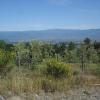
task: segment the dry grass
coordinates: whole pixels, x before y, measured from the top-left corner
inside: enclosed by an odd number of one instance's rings
[[[88,75],[88,77],[85,73],[85,75],[80,75],[80,74],[73,76],[69,78],[59,79],[55,79],[51,77],[48,77],[43,75],[38,71],[31,71],[27,69],[26,70],[24,69],[20,69],[20,72],[18,69],[14,69],[9,73],[5,76],[6,77],[0,79],[0,94],[4,94],[10,91],[10,92],[14,94],[27,93],[39,93],[41,90],[47,92],[53,92],[58,91],[63,92],[67,92],[70,88],[81,87],[85,85],[96,84],[100,84],[100,79],[97,77],[93,75]]]

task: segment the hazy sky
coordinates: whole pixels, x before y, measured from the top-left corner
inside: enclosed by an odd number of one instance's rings
[[[0,0],[0,31],[8,31],[13,30],[11,31],[18,30],[36,30],[60,28],[69,29],[83,29],[96,28],[100,28],[100,0]]]

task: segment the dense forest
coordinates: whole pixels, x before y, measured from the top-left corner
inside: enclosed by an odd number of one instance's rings
[[[24,42],[20,42],[15,44],[11,44],[7,43],[4,41],[0,40],[0,86],[0,93],[7,91],[11,91],[15,93],[24,92],[29,92],[43,90],[46,92],[62,91],[67,90],[70,86],[70,88],[76,86],[84,85],[87,83],[92,81],[91,79],[87,81],[87,80],[86,76],[84,79],[84,76],[94,75],[94,76],[98,77],[97,80],[98,82],[100,75],[100,42],[94,41],[88,38],[87,38],[82,42],[78,43],[78,44],[74,42],[61,42],[57,43],[38,41]]]

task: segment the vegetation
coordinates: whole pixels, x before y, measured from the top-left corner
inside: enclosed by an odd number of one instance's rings
[[[67,77],[71,76],[71,69],[70,65],[67,65],[67,64],[60,61],[58,61],[55,59],[51,59],[47,62],[46,63],[45,74],[48,75],[50,75],[54,77],[54,78]]]
[[[92,75],[96,76],[97,81],[95,79],[95,83],[96,82],[100,81],[99,76],[100,78],[100,42],[90,40],[89,38],[86,38],[83,42],[79,43],[71,42],[67,43],[67,42],[54,43],[37,41],[16,43],[17,44],[9,44],[4,41],[0,40],[0,92],[3,93],[1,92],[11,91],[15,93],[25,92],[29,92],[43,90],[46,92],[63,91],[75,86],[78,86],[88,84],[89,79],[88,79],[84,76]]]

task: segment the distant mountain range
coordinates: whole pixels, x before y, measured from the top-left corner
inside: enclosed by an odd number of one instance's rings
[[[85,38],[87,37],[93,39],[91,40],[95,40],[100,41],[100,29],[94,29],[80,30],[76,30],[60,29],[50,29],[52,30],[48,30],[32,31],[1,31],[0,34],[0,40],[3,40],[11,42],[25,41],[36,40],[52,41],[81,41]]]

